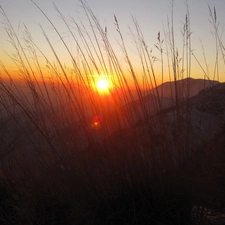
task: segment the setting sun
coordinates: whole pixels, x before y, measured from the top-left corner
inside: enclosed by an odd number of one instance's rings
[[[98,90],[103,91],[105,91],[109,89],[109,81],[104,78],[105,79],[101,78],[103,79],[98,80],[96,84]]]
[[[110,80],[108,79],[110,78],[105,77],[101,77],[97,79],[95,85],[97,91],[101,94],[109,94],[109,93],[112,88],[112,84]]]

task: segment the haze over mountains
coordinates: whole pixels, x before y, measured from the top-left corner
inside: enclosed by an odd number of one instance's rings
[[[104,102],[102,113],[99,110],[97,116],[101,117],[96,127],[98,129],[93,129],[93,115],[96,119],[96,114],[86,114],[76,116],[76,111],[71,108],[74,106],[66,106],[62,104],[60,109],[58,104],[58,109],[50,111],[38,112],[29,111],[30,117],[23,111],[16,111],[11,114],[12,118],[10,118],[10,114],[1,117],[1,133],[0,137],[3,144],[9,148],[13,148],[10,144],[12,141],[16,143],[20,140],[27,143],[29,142],[25,135],[29,134],[33,143],[36,143],[36,134],[38,131],[35,126],[34,122],[48,133],[49,138],[54,138],[59,134],[72,140],[76,136],[84,135],[82,129],[84,125],[89,129],[93,135],[101,133],[106,134],[106,124],[109,133],[111,133],[122,127],[127,126],[130,122],[130,126],[139,126],[137,124],[148,123],[154,115],[156,117],[160,110],[164,110],[164,117],[168,122],[168,129],[174,128],[176,110],[175,87],[175,82],[167,82],[158,86],[157,90],[160,96],[160,101],[156,95],[156,89],[150,91],[149,94],[140,99],[131,102],[125,105],[117,106],[111,106]],[[192,128],[193,142],[200,142],[194,139],[202,139],[213,138],[214,134],[220,132],[221,126],[225,118],[225,84],[214,81],[199,79],[194,79],[191,78],[177,81],[176,86],[179,93],[179,107],[183,120],[188,118],[191,130]],[[188,106],[185,104],[188,98]],[[18,135],[19,128],[22,131]],[[104,112],[104,108],[109,111]],[[124,117],[128,121],[124,122]],[[101,105],[97,106],[101,109]]]
[[[208,80],[200,79],[186,78],[186,79],[175,81],[177,82],[166,82],[151,90],[146,95],[141,98],[143,99],[138,99],[124,106],[128,111],[132,111],[136,110],[141,117],[143,117],[143,108],[149,116],[150,115],[154,114],[161,110],[170,108],[178,104],[176,101],[179,100],[179,104],[183,104],[185,100],[189,99],[194,96],[198,94],[201,90],[205,90],[220,83],[217,81]]]
[[[177,88],[177,90],[179,98],[189,98],[193,96],[198,94],[200,90],[210,87],[220,83],[218,81],[201,79],[185,78],[186,79],[179,80],[175,82],[166,82],[158,86],[156,91],[156,88],[149,92],[156,94],[157,89],[158,90],[159,96],[165,98],[175,98],[175,88]]]
[[[144,111],[140,108],[145,108],[149,114],[150,118],[158,117],[159,112],[167,123],[169,131],[174,128],[178,116],[180,116],[182,121],[190,127],[185,129],[191,130],[191,132],[187,131],[191,134],[192,144],[201,142],[203,143],[215,137],[215,135],[221,133],[225,122],[225,83],[219,83],[218,81],[214,81],[190,78],[190,79],[179,80],[177,83],[178,97],[178,102],[176,102],[175,91],[175,82],[168,82],[163,84],[158,87],[158,92],[160,95],[161,113],[157,100],[156,94],[156,89],[152,90],[150,95],[143,97],[142,101],[137,100],[129,104],[128,109],[139,109],[137,120],[141,120],[140,116]],[[141,123],[146,123],[143,119]],[[181,115],[177,115],[178,112]]]

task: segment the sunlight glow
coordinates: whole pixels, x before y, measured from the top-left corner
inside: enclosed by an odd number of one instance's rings
[[[97,83],[96,85],[99,90],[102,91],[108,90],[109,86],[109,84],[108,80],[104,79],[100,79]]]
[[[112,83],[109,78],[110,77],[104,76],[100,77],[98,77],[95,82],[95,87],[98,93],[101,94],[109,94],[113,87]]]

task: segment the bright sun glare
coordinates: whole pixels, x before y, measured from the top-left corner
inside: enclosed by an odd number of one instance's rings
[[[95,86],[96,84],[96,87],[97,91],[101,94],[106,94],[110,92],[110,90],[112,87],[110,80],[104,77],[102,77],[97,80]]]

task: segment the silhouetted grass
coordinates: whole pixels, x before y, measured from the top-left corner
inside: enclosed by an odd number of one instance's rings
[[[1,65],[8,80],[1,78],[0,85],[1,94],[0,99],[2,113],[1,122],[1,173],[0,203],[1,212],[0,221],[4,224],[160,224],[189,224],[194,223],[192,219],[193,207],[198,204],[193,194],[192,172],[201,170],[192,147],[190,120],[190,94],[191,60],[196,58],[191,48],[190,20],[188,10],[183,27],[183,48],[178,53],[175,40],[173,22],[173,11],[164,35],[159,32],[156,47],[159,52],[159,60],[161,64],[161,82],[164,81],[166,66],[175,88],[170,90],[174,101],[172,108],[163,109],[163,89],[159,90],[154,63],[156,59],[149,50],[137,21],[133,18],[135,27],[134,36],[143,75],[141,80],[136,74],[118,20],[114,17],[116,30],[120,39],[120,46],[129,72],[125,71],[123,64],[114,51],[107,36],[107,29],[102,28],[92,11],[84,1],[80,1],[89,29],[83,23],[79,23],[73,19],[69,22],[54,3],[55,10],[60,16],[79,53],[76,57],[53,22],[37,4],[32,1],[40,12],[47,20],[68,54],[72,63],[72,68],[67,67],[52,43],[46,31],[39,25],[42,32],[55,58],[54,62],[50,61],[44,51],[33,41],[32,36],[25,26],[23,40],[18,36],[2,7],[1,12],[5,20],[6,31],[15,51],[10,57],[18,69],[20,81],[15,81],[8,69]],[[115,85],[115,89],[108,95],[102,96],[91,89],[95,78],[91,74],[110,74],[110,78]],[[218,46],[217,52],[224,54],[224,48],[218,32],[216,13],[210,10]],[[186,89],[181,88],[177,81],[188,77]],[[153,89],[150,103],[146,99],[149,89]],[[46,61],[47,66],[43,69],[39,55]],[[99,118],[100,122],[98,126],[93,125],[93,118]],[[200,63],[205,77],[209,77],[204,68]],[[47,79],[46,68],[52,76]],[[204,216],[200,217],[199,221],[203,220]],[[188,168],[190,161],[192,166]]]

